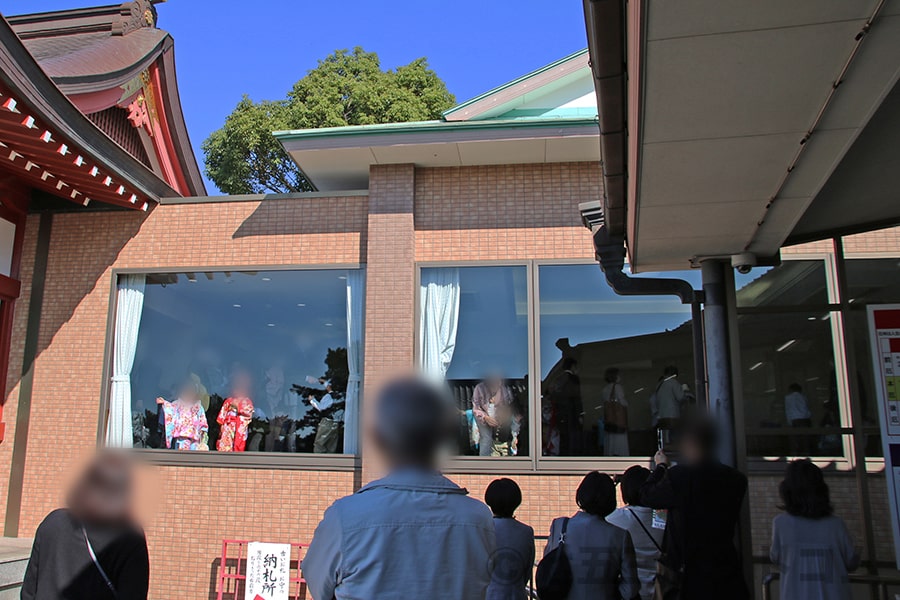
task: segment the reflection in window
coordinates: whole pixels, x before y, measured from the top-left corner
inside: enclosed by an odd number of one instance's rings
[[[826,305],[829,301],[825,264],[823,260],[785,260],[779,267],[754,269],[748,274],[735,273],[735,285],[738,308],[751,307],[815,305]]]
[[[420,278],[420,365],[426,376],[447,382],[457,406],[459,421],[456,452],[461,455],[500,456],[529,455],[528,422],[528,319],[527,274],[525,266],[493,267],[422,268]]]
[[[666,432],[695,407],[693,393],[687,383],[693,381],[692,332],[690,307],[673,297],[659,296],[622,297],[614,294],[597,265],[539,266],[539,285],[542,454],[546,456],[650,456],[656,449],[658,427]],[[689,280],[695,288],[700,287],[700,273],[696,272],[664,274]]]
[[[364,281],[362,270],[319,270],[315,271],[224,272],[124,275],[119,277],[107,440],[111,446],[230,452],[255,451],[297,453],[355,453],[358,443],[356,417],[359,403]]]
[[[804,434],[802,430],[812,428],[820,429],[839,428],[841,423],[831,329],[832,312],[808,313],[794,312],[741,315],[738,320],[741,345],[743,396],[745,407],[745,420],[748,430],[748,454],[752,456],[840,456],[843,452],[840,432]]]

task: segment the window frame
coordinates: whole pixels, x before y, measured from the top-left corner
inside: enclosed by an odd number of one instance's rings
[[[230,453],[208,452],[189,452],[167,449],[126,449],[150,464],[164,466],[203,467],[324,471],[360,471],[362,464],[362,444],[357,454],[342,454],[320,455],[300,453],[256,452]],[[282,264],[276,265],[254,264],[136,268],[112,268],[110,276],[108,309],[98,418],[97,449],[105,448],[105,435],[108,418],[110,383],[117,308],[117,287],[120,276],[134,274],[152,275],[166,273],[264,271],[281,271],[285,272],[339,270],[366,270],[366,263],[351,263]],[[364,383],[365,372],[361,376]]]

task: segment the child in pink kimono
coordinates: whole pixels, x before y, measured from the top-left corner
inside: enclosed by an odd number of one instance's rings
[[[216,421],[221,425],[220,435],[216,445],[217,450],[221,452],[241,452],[245,451],[248,434],[248,427],[254,412],[254,406],[252,401],[249,397],[250,381],[249,376],[245,373],[239,373],[235,378],[234,387],[232,395],[224,401]]]
[[[181,389],[176,400],[169,402],[161,397],[157,398],[157,403],[161,408],[160,422],[164,424],[166,444],[166,448],[181,450],[193,450],[208,451],[208,424],[202,404],[199,390],[194,382],[188,381]]]

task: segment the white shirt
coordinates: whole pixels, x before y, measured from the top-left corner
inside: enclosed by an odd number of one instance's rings
[[[334,404],[334,400],[330,393],[326,393],[322,398],[322,399],[318,401],[314,399],[310,400],[310,404],[319,411],[323,412],[327,410]]]
[[[788,423],[792,423],[794,420],[805,419],[810,419],[812,416],[806,396],[800,392],[790,392],[785,398],[785,411]]]

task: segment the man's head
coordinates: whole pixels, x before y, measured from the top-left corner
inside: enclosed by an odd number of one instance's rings
[[[485,502],[491,509],[494,516],[502,518],[512,518],[516,510],[520,505],[522,501],[522,493],[517,483],[511,479],[505,478],[501,478],[495,480],[490,483],[485,492]]]
[[[715,458],[719,440],[718,428],[715,422],[708,418],[697,418],[687,422],[682,432],[680,447],[682,457],[687,464],[695,464]]]
[[[670,377],[677,376],[679,373],[677,366],[673,365],[667,365],[664,369],[664,377],[668,378]]]
[[[802,391],[802,387],[797,383],[791,383],[788,388],[789,393],[801,393]]]
[[[372,424],[372,434],[377,445],[384,454],[389,466],[393,468],[410,466],[417,467],[436,467],[438,451],[452,433],[453,415],[451,403],[437,387],[417,378],[402,378],[384,386],[374,409]]]
[[[562,362],[562,367],[564,371],[575,371],[577,367],[577,360],[571,356],[565,358]]]

